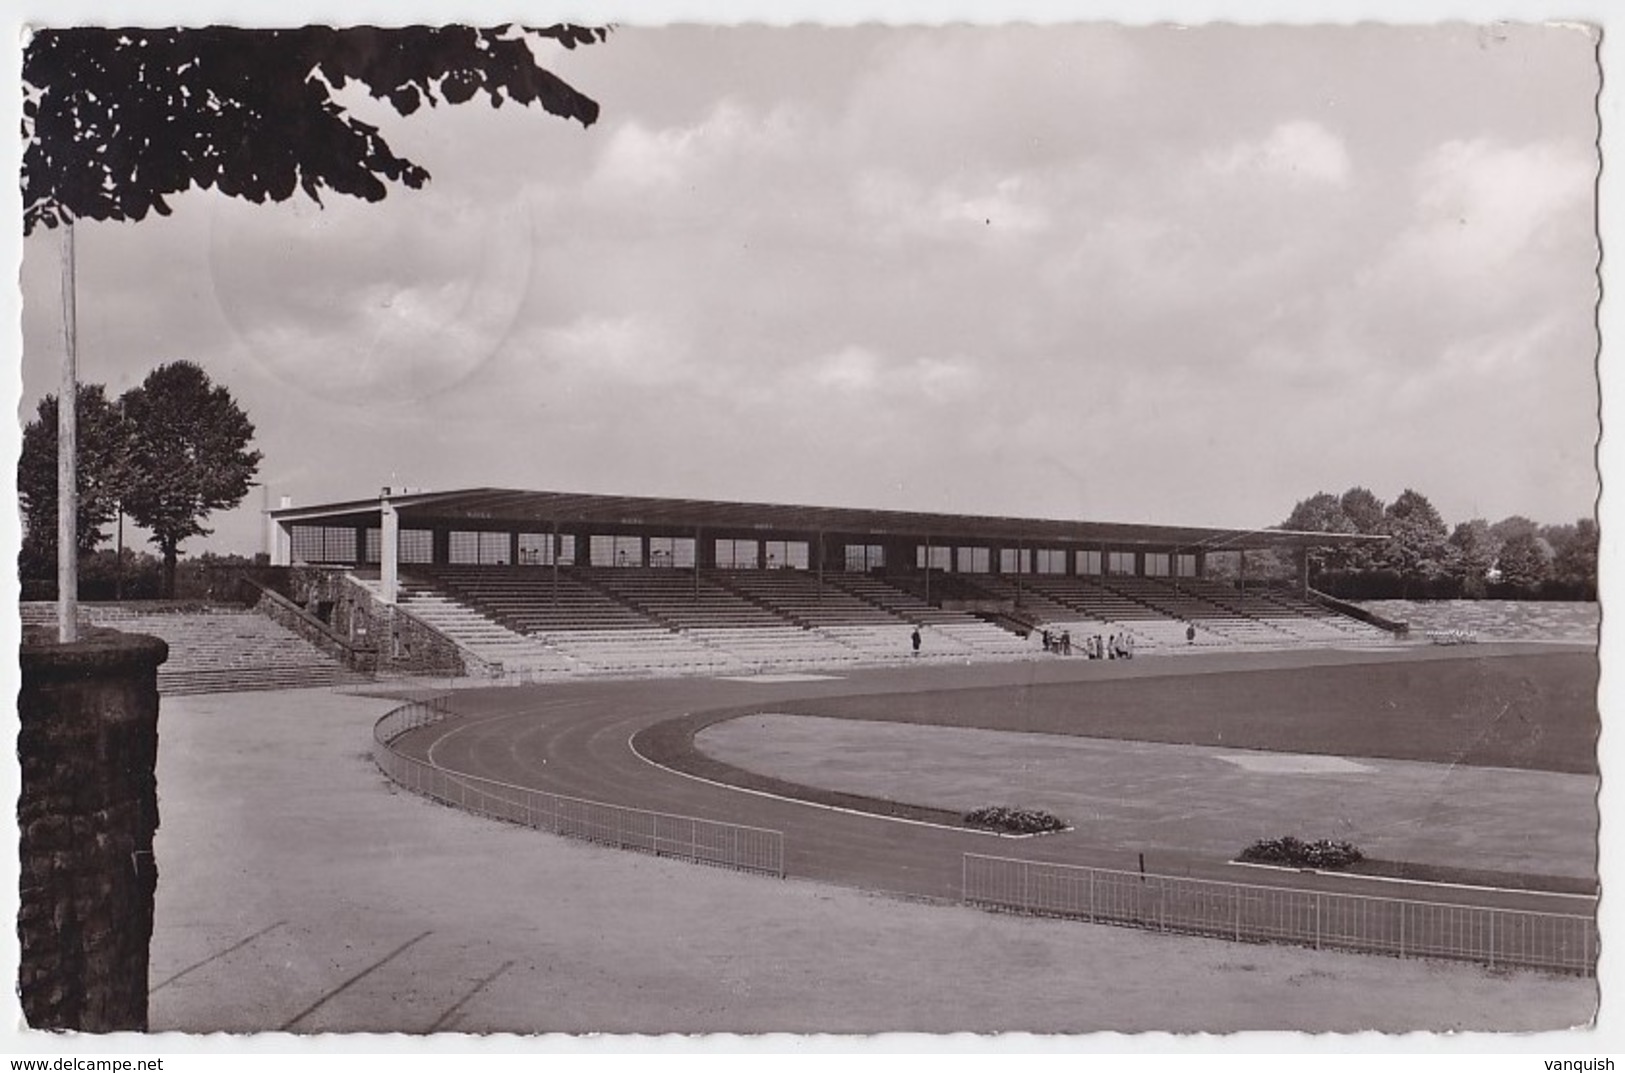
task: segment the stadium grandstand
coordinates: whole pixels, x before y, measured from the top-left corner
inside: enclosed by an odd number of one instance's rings
[[[1043,632],[1077,638],[1119,636],[1141,654],[1257,645],[1282,647],[1384,643],[1392,638],[1385,626],[1308,588],[1308,554],[1313,549],[1382,538],[1355,535],[1074,521],[482,488],[432,492],[384,489],[377,498],[271,510],[275,566],[289,568],[285,596],[342,638],[375,649],[378,668],[525,677],[746,672],[895,662],[1001,660],[1037,656]],[[1298,563],[1298,582],[1284,587],[1249,578],[1248,555],[1284,551]],[[1225,581],[1209,575],[1219,557],[1226,557]]]

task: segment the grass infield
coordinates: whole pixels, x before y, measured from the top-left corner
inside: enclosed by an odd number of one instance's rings
[[[1590,653],[1547,653],[1228,672],[788,700],[772,705],[775,713],[1337,756],[1382,758],[1577,774],[1597,773],[1596,740],[1600,725],[1595,699],[1599,664]],[[698,750],[693,737],[706,726],[763,710],[759,705],[699,712],[649,727],[634,738],[639,753],[665,766],[719,782],[871,813],[964,827],[962,817],[951,811],[803,785],[729,765]],[[1413,863],[1370,861],[1355,871],[1406,878],[1565,890],[1590,887],[1529,876],[1438,868]]]

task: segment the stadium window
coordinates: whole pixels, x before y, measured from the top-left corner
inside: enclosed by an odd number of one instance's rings
[[[958,571],[965,573],[985,574],[990,572],[990,549],[983,547],[961,547],[956,550],[956,566]]]
[[[369,564],[381,563],[381,530],[376,528],[367,528],[364,543],[365,552],[363,562]]]
[[[758,543],[754,540],[717,539],[715,543],[716,566],[723,569],[755,569],[758,565]]]
[[[356,533],[354,528],[293,525],[290,534],[290,550],[294,562],[319,563],[355,563]]]
[[[1145,561],[1145,575],[1153,577],[1167,577],[1171,574],[1170,557],[1169,553],[1146,553],[1144,557]]]
[[[479,563],[479,536],[478,532],[451,530],[448,536],[448,544],[449,562],[456,565],[470,565]]]
[[[321,527],[295,524],[289,527],[290,551],[293,562],[312,562],[321,561],[322,554]]]
[[[518,561],[520,565],[551,565],[553,557],[553,540],[551,534],[520,532],[518,536]]]
[[[1030,573],[1030,553],[1028,549],[1020,549],[1002,548],[999,554],[999,573],[1004,574],[1023,574]]]
[[[923,569],[927,567],[927,553],[929,550],[929,568],[946,572],[951,569],[951,547],[917,545],[916,564],[917,568]]]
[[[649,543],[649,565],[654,567],[671,568],[692,568],[694,564],[695,539],[684,537],[651,537]]]
[[[1090,575],[1097,576],[1102,573],[1102,553],[1097,550],[1083,550],[1077,552],[1076,558],[1077,562],[1077,573],[1081,575]]]
[[[399,531],[398,548],[398,562],[408,564],[428,564],[433,562],[433,534],[431,530],[411,529],[403,529]]]
[[[478,547],[479,563],[486,565],[506,565],[510,563],[511,547],[510,533],[502,532],[482,532],[478,536]]]
[[[634,536],[619,536],[596,534],[590,537],[591,559],[594,566],[638,567],[643,565],[643,547],[641,538]]]
[[[1175,555],[1175,568],[1178,577],[1195,577],[1197,573],[1197,558],[1195,554],[1188,553]]]
[[[1066,553],[1063,549],[1034,549],[1036,574],[1057,575],[1065,573]]]
[[[879,545],[846,544],[845,549],[845,569],[849,572],[865,572],[872,569],[881,568],[885,566],[884,547]]]
[[[1135,556],[1133,552],[1122,552],[1114,551],[1109,553],[1107,562],[1108,573],[1114,576],[1132,576],[1135,572]]]
[[[769,568],[806,569],[809,563],[809,544],[803,541],[768,541],[763,544],[764,565]]]

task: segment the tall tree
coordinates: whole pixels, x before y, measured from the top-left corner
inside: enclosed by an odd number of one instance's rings
[[[1431,580],[1444,575],[1448,568],[1451,556],[1446,525],[1436,509],[1423,494],[1407,488],[1385,511],[1384,528],[1391,538],[1382,553],[1381,560],[1400,574],[1407,595],[1413,582]]]
[[[163,558],[163,595],[172,597],[178,548],[188,538],[211,533],[202,523],[213,511],[233,508],[245,498],[262,456],[250,447],[255,427],[225,388],[212,384],[206,373],[194,363],[182,361],[160,367],[120,399],[130,443],[131,481],[125,503],[128,514],[149,531]]]
[[[103,527],[115,518],[127,475],[127,444],[120,409],[107,399],[103,385],[82,383],[77,389],[78,456],[77,549],[81,556],[93,551],[104,538]],[[21,559],[22,577],[51,577],[56,556],[58,467],[56,459],[58,436],[58,398],[48,394],[38,404],[35,417],[24,427],[18,467],[18,493],[25,528]]]
[[[1564,583],[1588,588],[1594,592],[1597,584],[1598,568],[1599,534],[1595,521],[1590,518],[1582,518],[1575,523],[1573,535],[1558,548],[1551,565],[1551,575]]]
[[[1491,525],[1490,530],[1502,543],[1521,536],[1539,536],[1540,526],[1530,518],[1520,515],[1511,515]]]
[[[1498,560],[1498,566],[1502,581],[1507,584],[1526,589],[1537,587],[1549,577],[1551,557],[1548,547],[1533,531],[1519,532],[1503,543]]]
[[[1342,513],[1360,533],[1373,534],[1381,532],[1385,515],[1385,504],[1369,490],[1359,485],[1348,490],[1340,497],[1339,504]]]
[[[1486,579],[1496,564],[1502,542],[1495,537],[1485,519],[1479,518],[1457,524],[1448,541],[1453,551],[1450,571],[1461,581],[1463,594],[1471,598],[1483,596]]]
[[[1313,496],[1297,503],[1282,527],[1289,530],[1349,534],[1361,532],[1360,527],[1343,511],[1344,498],[1325,492],[1318,492]],[[1331,548],[1311,551],[1311,564],[1318,570],[1341,570],[1364,567],[1370,558],[1367,549]]]
[[[150,212],[169,213],[168,197],[195,186],[260,203],[285,200],[299,190],[319,202],[324,191],[379,201],[393,182],[418,189],[431,177],[422,166],[396,155],[377,128],[353,118],[333,98],[333,91],[353,79],[404,117],[425,104],[461,104],[482,93],[494,107],[510,100],[591,126],[599,105],[538,64],[531,44],[550,41],[569,49],[605,39],[608,30],[556,24],[545,28],[467,27],[245,29],[219,26],[198,29],[72,28],[36,30],[24,54],[24,231],[79,219],[141,220]]]

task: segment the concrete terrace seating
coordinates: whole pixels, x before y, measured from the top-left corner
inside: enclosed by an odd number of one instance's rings
[[[500,667],[506,673],[534,676],[567,675],[579,669],[574,661],[540,639],[519,633],[451,596],[421,582],[403,581],[399,597],[399,607],[442,635],[478,661]],[[361,581],[376,592],[376,582]]]
[[[1433,601],[1383,600],[1359,602],[1361,606],[1388,619],[1409,623],[1412,637],[1423,636],[1427,633],[1461,630],[1476,634],[1480,641],[1506,640],[1554,641],[1588,644],[1597,644],[1600,619],[1599,603],[1592,602],[1465,600]]]
[[[1007,601],[1014,605],[1017,616],[1035,623],[1041,628],[1055,622],[1075,627],[1078,623],[1088,622],[1096,626],[1103,625],[1103,620],[1093,618],[1073,607],[1052,598],[1030,583],[1030,577],[1024,576],[1018,581],[1013,577],[997,575],[983,575],[976,579],[977,586],[985,591],[990,598]]]
[[[1035,649],[1032,642],[965,612],[934,607],[916,596],[870,574],[843,573],[826,575],[826,581],[907,623],[920,625],[922,634],[921,656],[951,655],[957,658],[1017,658],[1031,655]],[[877,651],[876,641],[881,641],[884,650],[891,650],[891,633],[873,635],[867,642],[855,636],[847,643],[856,643]]]
[[[405,579],[400,601],[402,607],[480,660],[500,666],[503,673],[527,677],[544,677],[601,673],[624,674],[687,673],[736,669],[744,665],[731,655],[681,635],[627,608],[624,614],[605,614],[602,605],[613,601],[572,576],[568,582],[572,594],[591,593],[587,598],[573,602],[588,608],[587,623],[614,621],[610,627],[568,622],[557,628],[545,626],[549,616],[529,613],[520,595],[534,578],[498,568],[492,579],[468,578],[463,571],[456,571],[457,588],[438,586],[419,578]],[[485,599],[464,594],[484,592],[502,601],[505,622],[485,613]],[[532,629],[522,633],[509,626],[515,620],[533,623]],[[552,600],[551,571],[530,571],[546,575],[547,599]],[[561,605],[549,604],[548,615],[557,614]],[[561,593],[565,587],[564,571],[560,571]]]
[[[889,618],[882,621],[926,625],[941,623],[960,623],[970,617],[963,612],[946,610],[928,603],[919,597],[876,576],[862,573],[837,573],[825,575],[826,583],[856,597],[863,602],[886,612]]]
[[[742,670],[748,666],[733,654],[708,646],[693,638],[662,628],[642,629],[566,630],[544,635],[548,643],[588,671],[619,674],[672,674]]]
[[[1283,589],[1259,586],[1248,590],[1243,606],[1258,617],[1266,619],[1278,628],[1309,644],[1385,644],[1393,642],[1392,634],[1373,625],[1334,611]]]
[[[813,667],[853,663],[865,656],[855,646],[843,643],[834,630],[814,630],[792,625],[776,626],[692,628],[684,631],[685,635],[708,647],[719,650],[752,667]]]
[[[1097,579],[1059,575],[1032,575],[1023,582],[1036,592],[1086,618],[1109,623],[1131,623],[1135,621],[1163,619],[1167,616],[1129,597],[1105,587]]]
[[[553,569],[546,567],[440,566],[431,568],[413,567],[413,580],[431,583],[519,633],[537,633],[569,630],[646,629],[660,624],[608,593],[590,584],[587,575],[573,568]]]
[[[791,621],[718,583],[708,571],[698,575],[691,569],[647,568],[593,568],[583,572],[585,580],[649,618],[674,628],[722,629],[752,627],[778,628],[790,625]]]
[[[822,582],[816,574],[797,570],[718,570],[713,575],[717,581],[786,620],[810,627],[868,625],[894,625],[900,621],[896,614],[856,596],[832,583],[828,577]]]
[[[330,686],[363,682],[368,679],[264,615],[245,608],[220,604],[79,604],[81,624],[156,636],[169,643],[169,659],[158,668],[159,692],[171,695]],[[24,603],[20,605],[23,625],[55,626],[56,605],[52,603]]]

